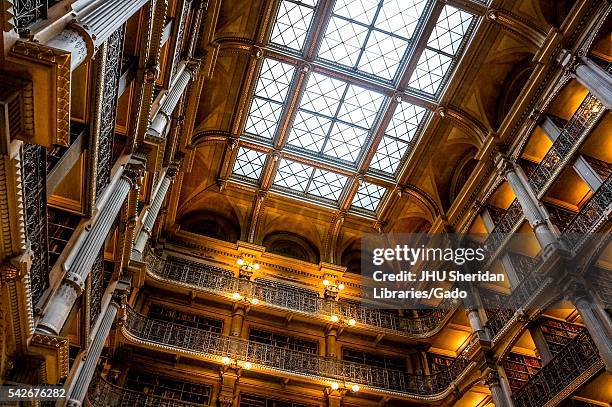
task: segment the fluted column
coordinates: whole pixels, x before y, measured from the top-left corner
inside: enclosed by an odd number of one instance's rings
[[[230,336],[241,337],[242,332],[243,328],[243,324],[246,312],[243,306],[237,305],[232,314],[230,330]]]
[[[579,82],[585,87],[599,100],[602,102],[607,109],[612,109],[612,75],[594,62],[585,56],[574,55],[570,50],[563,50],[558,58],[559,63]]]
[[[500,154],[496,160],[499,173],[504,177],[513,191],[522,209],[524,215],[530,224],[541,247],[544,249],[552,245],[556,245],[558,241],[541,212],[535,199],[530,193],[523,181],[519,176],[515,169],[514,164],[505,157]]]
[[[75,301],[83,293],[85,281],[91,270],[93,264],[131,188],[137,186],[137,179],[143,171],[139,167],[128,166],[115,184],[109,187],[113,188],[90,229],[84,232],[86,234],[80,244],[75,245],[74,252],[70,254],[64,265],[66,274],[59,288],[51,299],[48,307],[38,326],[39,330],[51,334],[58,335],[62,328]],[[71,258],[75,261],[70,262]]]
[[[86,395],[90,383],[94,374],[105,343],[119,309],[123,306],[126,293],[125,287],[121,287],[124,289],[118,289],[106,309],[89,348],[88,352],[79,366],[74,379],[68,393],[66,405],[71,406],[81,406]]]
[[[337,332],[337,328],[331,327],[325,330],[325,356],[329,358],[336,358],[336,348]]]
[[[172,182],[172,179],[176,172],[176,169],[172,167],[167,169],[165,174],[161,181],[159,186],[156,191],[153,201],[143,217],[142,227],[136,240],[132,253],[132,257],[137,260],[141,259],[147,242],[151,235],[153,228],[170,186]]]
[[[597,312],[596,308],[600,306],[589,294],[586,288],[583,284],[576,282],[572,282],[569,288],[568,298],[573,303],[581,317],[590,335],[598,350],[599,354],[605,365],[608,372],[612,373],[612,341],[609,339],[612,338],[612,325],[609,317],[606,312]]]
[[[71,70],[75,69],[94,54],[96,49],[104,42],[147,2],[147,0],[97,0],[83,7],[73,6],[73,13],[75,20],[63,31],[49,41],[46,45],[50,47],[67,51],[71,53]]]
[[[488,387],[491,393],[494,403],[496,407],[513,407],[514,405],[510,395],[504,389],[501,382],[501,378],[497,371],[496,371],[491,368],[485,376],[485,383]]]
[[[171,119],[172,114],[189,83],[194,75],[193,69],[184,64],[182,64],[177,77],[155,116],[147,131],[148,135],[159,138],[164,137],[167,126]]]

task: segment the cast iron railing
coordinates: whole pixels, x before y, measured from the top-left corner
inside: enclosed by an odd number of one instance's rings
[[[200,404],[187,402],[179,400],[175,400],[153,395],[143,393],[119,387],[108,382],[103,378],[98,376],[89,388],[87,397],[89,402],[94,407],[113,407],[118,406],[151,407],[194,407]]]
[[[546,365],[537,373],[531,377],[527,383],[513,397],[515,407],[539,407],[544,405],[551,399],[590,369],[595,368],[594,374],[597,370],[597,365],[603,366],[597,348],[586,330],[584,330],[571,341]]]
[[[236,362],[249,362],[256,368],[316,378],[320,380],[333,380],[341,382],[359,384],[365,387],[403,393],[408,395],[431,396],[438,395],[448,390],[453,381],[459,378],[469,365],[469,356],[475,342],[471,341],[447,369],[430,375],[419,375],[385,368],[328,358],[285,348],[255,342],[240,338],[225,336],[194,328],[149,318],[127,308],[127,319],[123,328],[123,334],[138,341],[160,345],[174,352],[181,350],[189,354],[219,361],[225,356]]]
[[[486,240],[485,244],[489,253],[495,253],[502,245],[516,226],[519,221],[523,216],[522,209],[517,199],[515,199],[508,208],[495,225],[495,227]]]
[[[456,309],[456,303],[449,299],[444,301],[431,313],[425,316],[416,318],[409,318],[356,304],[322,298],[318,296],[304,292],[276,287],[268,283],[264,284],[234,277],[224,270],[203,264],[176,262],[170,259],[162,259],[149,250],[146,259],[148,273],[155,278],[182,285],[194,289],[228,297],[237,292],[248,298],[256,298],[267,305],[314,316],[318,318],[324,318],[328,320],[334,315],[345,321],[354,319],[357,324],[398,334],[411,335],[422,337],[430,336],[436,333]]]
[[[539,193],[542,189],[553,177],[555,173],[582,137],[586,135],[588,131],[599,119],[605,113],[605,109],[602,103],[592,94],[588,94],[575,113],[563,128],[557,139],[556,139],[547,153],[537,167],[530,174],[529,181],[535,192]]]
[[[546,287],[546,277],[538,272],[537,267],[539,262],[537,258],[533,259],[529,258],[531,260],[522,260],[522,264],[529,267],[526,276],[512,292],[507,298],[506,307],[500,310],[487,320],[487,325],[491,332],[491,334],[494,338],[512,318],[517,310],[524,308],[527,303],[531,300],[536,293],[542,290]],[[512,257],[515,256],[526,257],[514,254],[508,254]]]
[[[609,176],[588,201],[569,223],[563,231],[563,238],[568,248],[574,251],[578,251],[598,226],[612,203],[612,176]]]

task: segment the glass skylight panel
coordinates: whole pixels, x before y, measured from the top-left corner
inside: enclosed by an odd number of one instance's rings
[[[404,60],[408,47],[422,16],[427,0],[337,0],[317,57],[373,75],[385,80],[393,80]]]
[[[386,190],[385,188],[377,185],[366,182],[363,182],[359,188],[354,199],[352,204],[353,206],[375,212]]]
[[[276,131],[283,107],[295,70],[294,66],[271,59],[266,58],[263,63],[260,75],[258,80],[246,123],[245,132],[267,139],[272,139]]]
[[[452,55],[456,54],[462,41],[472,22],[473,15],[469,13],[449,5],[445,5],[434,29],[428,41],[427,46],[447,54]]]
[[[358,158],[385,100],[386,96],[315,72],[310,76],[288,138],[288,144],[314,152],[354,163]]]
[[[379,145],[370,165],[370,167],[388,173],[394,174],[405,153],[408,148],[408,144],[398,140],[385,136],[384,136]]]
[[[282,160],[278,168],[274,183],[276,185],[301,192],[305,192],[309,180],[312,175],[314,168],[310,166],[289,160]]]
[[[423,52],[417,64],[417,66],[409,82],[409,86],[427,93],[436,94],[445,78],[453,60],[456,56],[467,32],[473,20],[473,15],[465,11],[461,10],[447,4],[443,9],[439,18],[428,40],[427,47]]]
[[[410,79],[409,86],[418,90],[431,94],[436,94],[452,62],[452,58],[448,56],[426,48],[423,52],[417,64],[417,66]]]
[[[339,174],[315,168],[311,166],[290,160],[283,159],[280,164],[274,181],[274,185],[292,190],[302,194],[310,195],[336,201],[338,200],[347,181],[347,177]]]
[[[419,125],[422,121],[425,115],[426,109],[406,102],[403,102],[398,105],[373,158],[370,168],[393,174],[395,173],[404,155],[408,150],[409,144],[415,136]]]
[[[310,26],[314,15],[317,0],[304,0],[300,1],[294,0],[282,0],[275,24],[271,35],[270,42],[274,44],[282,46],[298,51],[302,50]]]
[[[237,157],[233,169],[234,174],[253,179],[259,179],[266,159],[266,154],[255,150],[248,149],[243,147],[239,147]]]
[[[314,173],[312,181],[310,185],[308,193],[314,195],[336,201],[338,200],[347,180],[345,176],[324,170],[316,169]]]

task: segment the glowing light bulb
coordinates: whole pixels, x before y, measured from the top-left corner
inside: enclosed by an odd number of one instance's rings
[[[337,286],[339,290],[343,290],[345,288],[344,284],[340,283],[341,284],[337,284],[339,285]]]
[[[244,259],[242,258],[238,258],[237,260],[237,264],[240,266],[242,266],[244,263]]]
[[[323,283],[324,286],[328,286],[330,285],[330,281],[328,279],[324,279],[322,283]]]
[[[356,324],[356,320],[352,318],[348,320],[348,324],[351,326],[354,326]]]
[[[259,304],[259,300],[256,298],[252,298],[251,301],[252,304],[255,305]]]
[[[252,366],[251,362],[248,362],[248,361],[244,363],[243,367],[248,370],[249,369],[253,368],[252,367]]]
[[[360,386],[359,386],[355,384],[355,386],[354,384],[351,388],[351,390],[354,392],[358,392],[360,390]]]
[[[258,270],[260,268],[260,264],[258,263],[254,263],[252,266],[254,270]]]
[[[339,388],[339,384],[336,382],[332,382],[331,385],[332,390],[337,390]]]
[[[339,319],[338,316],[334,315],[331,316],[331,321],[335,323],[336,321],[337,323]]]
[[[236,292],[232,294],[232,298],[236,300],[240,300],[242,297],[240,293]]]
[[[221,358],[221,362],[225,365],[231,364],[230,363],[230,358],[226,356],[225,356]]]

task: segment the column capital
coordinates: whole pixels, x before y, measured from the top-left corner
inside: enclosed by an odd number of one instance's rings
[[[131,160],[126,166],[121,178],[127,180],[130,184],[132,189],[139,189],[142,185],[145,169],[145,162],[138,160]]]
[[[31,250],[28,250],[23,253],[7,260],[0,266],[0,278],[2,282],[11,281],[16,281],[22,279],[26,275],[30,268],[32,263],[32,254]]]
[[[496,169],[499,175],[506,178],[508,174],[515,171],[514,164],[506,155],[502,153],[498,153],[494,160]]]
[[[485,384],[489,387],[495,386],[499,386],[500,384],[500,379],[499,374],[495,370],[491,368],[487,368],[484,375],[483,376],[483,380]]]

